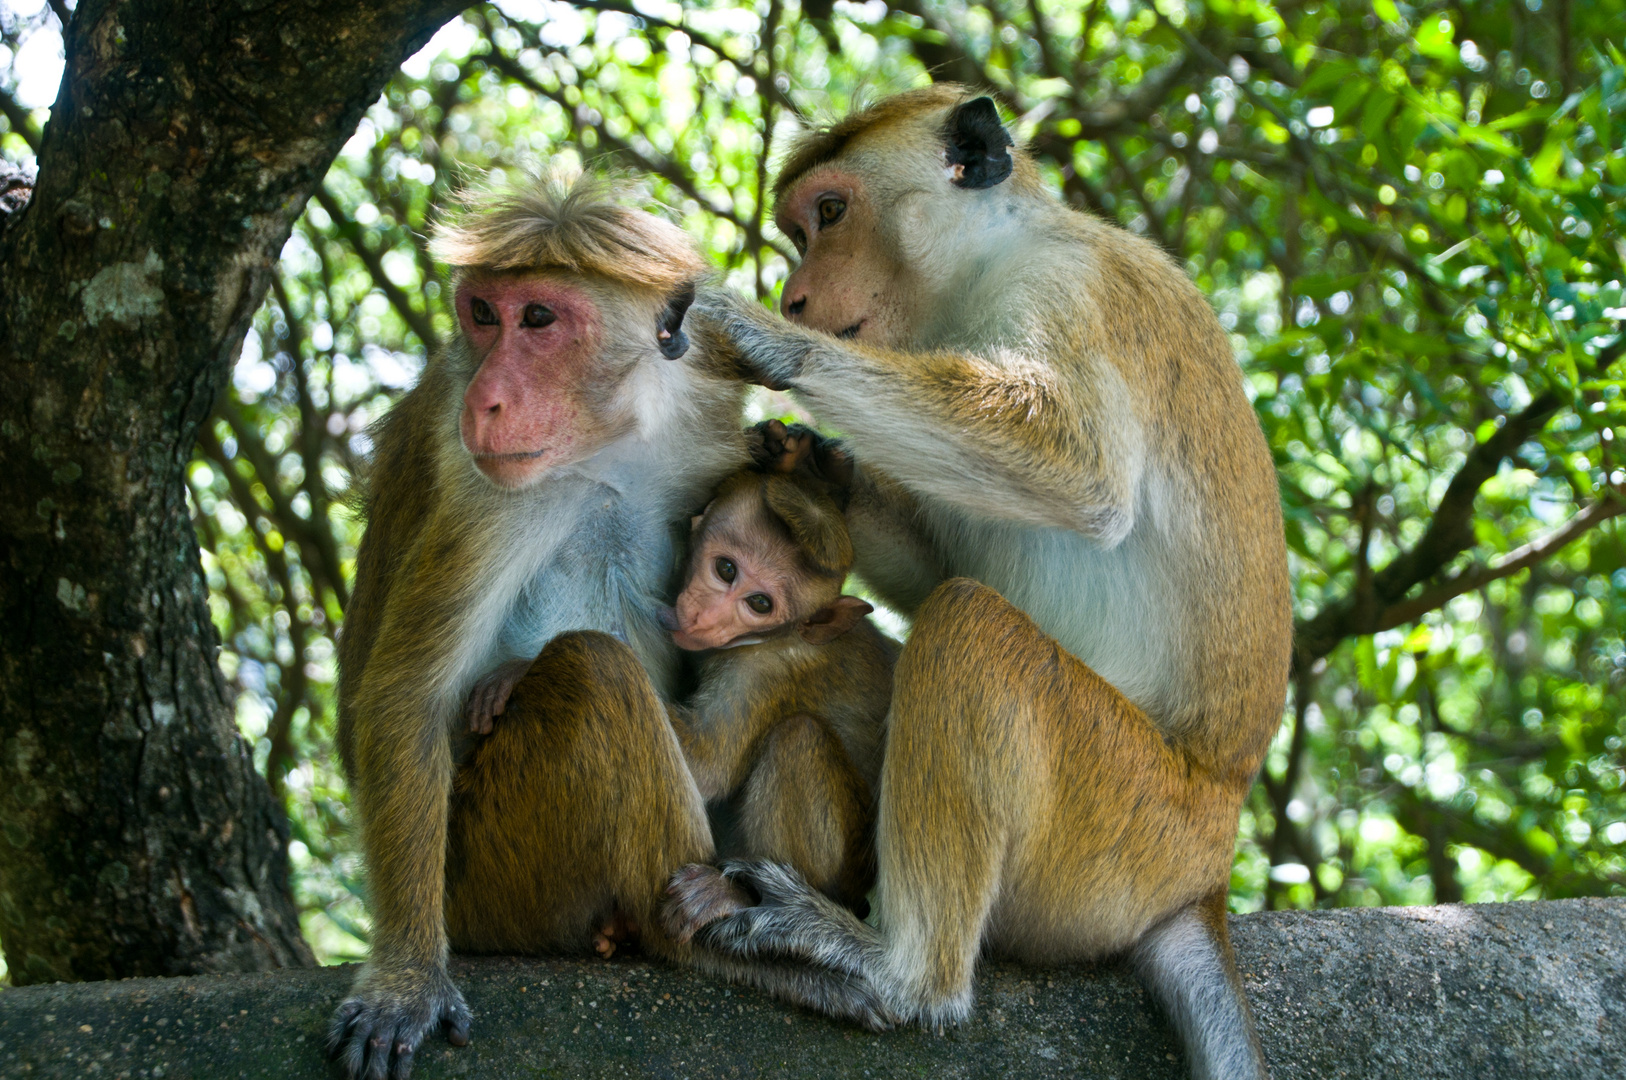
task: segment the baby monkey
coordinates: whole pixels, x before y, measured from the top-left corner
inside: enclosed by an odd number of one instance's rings
[[[692,522],[691,550],[683,587],[673,608],[659,614],[678,647],[708,653],[700,662],[700,685],[687,708],[673,708],[673,724],[699,790],[707,803],[736,798],[740,852],[792,865],[814,886],[850,907],[860,908],[875,877],[874,802],[898,646],[865,618],[872,606],[840,591],[855,556],[843,513],[844,487],[794,469],[793,455],[765,471],[745,470],[724,481],[711,503]]]

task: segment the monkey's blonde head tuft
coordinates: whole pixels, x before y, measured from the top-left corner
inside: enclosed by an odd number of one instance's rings
[[[560,167],[488,189],[469,192],[437,227],[430,245],[431,254],[462,272],[479,269],[502,272],[557,269],[666,291],[704,276],[709,268],[687,235],[676,225],[633,204],[641,195],[634,186],[608,177]]]

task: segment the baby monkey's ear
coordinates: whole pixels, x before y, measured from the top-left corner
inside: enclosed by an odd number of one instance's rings
[[[857,597],[849,596],[840,596],[831,604],[810,615],[798,628],[801,638],[810,644],[819,645],[827,644],[855,627],[863,617],[874,610],[873,606]]]

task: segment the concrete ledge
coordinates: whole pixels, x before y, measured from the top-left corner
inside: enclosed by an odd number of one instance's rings
[[[910,1029],[873,1036],[697,975],[639,961],[583,962],[494,958],[457,960],[454,970],[476,1015],[473,1043],[460,1051],[432,1041],[418,1055],[416,1077],[700,1077],[1020,1077],[1177,1078],[1185,1075],[1172,1037],[1134,980],[1116,963],[1042,971],[990,964],[980,978],[973,1022],[943,1036]],[[1626,899],[1256,915],[1233,918],[1233,935],[1275,1080],[1304,1077],[1618,1080],[1626,1075]],[[53,985],[0,991],[0,1073],[7,1077],[289,1078],[329,1076],[320,1047],[326,1020],[349,986],[349,969]]]

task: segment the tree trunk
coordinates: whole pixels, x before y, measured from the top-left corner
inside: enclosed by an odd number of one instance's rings
[[[389,77],[461,4],[455,0],[387,0],[355,5],[293,0],[81,0],[65,35],[67,70],[40,152],[33,200],[0,228],[0,661],[0,938],[16,983],[252,969],[310,963],[288,887],[285,823],[234,724],[186,501],[183,469],[232,365],[296,215]]]

